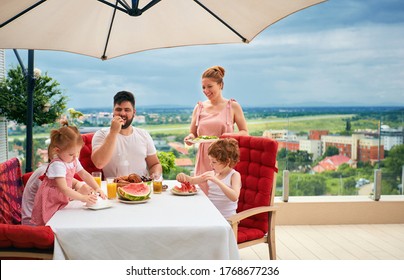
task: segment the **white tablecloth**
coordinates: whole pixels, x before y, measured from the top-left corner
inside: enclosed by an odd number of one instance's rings
[[[124,204],[112,199],[112,208],[98,210],[91,210],[84,207],[82,202],[76,201],[70,202],[67,207],[58,211],[48,223],[56,234],[54,259],[111,259],[115,260],[132,259],[156,260],[161,259],[187,259],[191,260],[196,259],[214,260],[219,259],[239,259],[238,248],[231,228],[228,223],[200,189],[195,196],[175,196],[168,190],[160,194],[152,194],[150,200],[143,204]],[[165,181],[171,188],[177,181]]]

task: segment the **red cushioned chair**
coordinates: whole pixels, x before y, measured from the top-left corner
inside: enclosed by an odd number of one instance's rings
[[[0,195],[1,199],[0,208],[0,259],[52,259],[54,244],[54,234],[51,228],[47,226],[40,226],[36,227],[21,225],[21,205],[23,189],[24,188],[22,179],[20,162],[17,158],[13,158],[3,163],[0,163]]]
[[[11,259],[53,259],[54,241],[54,234],[52,230],[49,226],[36,226],[18,225],[0,224],[0,260]]]
[[[20,162],[17,158],[12,158],[0,164],[0,197],[1,201],[0,208],[0,223],[7,224],[21,224],[21,203],[22,199],[23,187]]]
[[[102,173],[102,170],[98,169],[93,163],[91,159],[92,147],[92,139],[94,135],[94,133],[89,133],[85,134],[82,134],[83,142],[84,140],[84,145],[81,150],[80,152],[79,159],[84,169],[91,174],[92,172],[97,171],[101,171]]]
[[[249,136],[231,136],[238,141],[240,152],[240,161],[234,168],[241,174],[242,186],[238,203],[237,214],[228,219],[232,227],[240,249],[260,243],[267,243],[269,248],[269,256],[271,260],[276,259],[275,230],[275,221],[276,207],[274,207],[274,198],[276,183],[276,174],[278,170],[276,166],[277,146],[277,142],[268,138]]]

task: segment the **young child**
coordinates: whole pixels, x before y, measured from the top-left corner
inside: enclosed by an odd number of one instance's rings
[[[74,174],[77,172],[87,185],[100,194],[101,198],[107,198],[92,176],[81,165],[78,159],[78,156],[83,145],[83,140],[77,128],[69,125],[65,121],[60,129],[51,131],[51,142],[49,148],[51,161],[48,166],[43,176],[41,176],[42,182],[36,195],[32,212],[31,223],[35,225],[45,225],[57,210],[64,208],[68,203],[70,199],[85,202],[89,205],[97,203],[97,194],[82,194],[74,190],[72,185]]]
[[[36,169],[29,178],[24,188],[21,205],[21,214],[22,218],[21,220],[21,224],[26,225],[32,225],[31,222],[32,209],[33,207],[36,194],[42,182],[40,178],[45,172],[48,166],[47,162]],[[82,194],[87,195],[94,191],[93,189],[84,183],[74,178],[73,179],[72,184],[75,190]]]
[[[208,197],[221,213],[226,218],[236,214],[237,204],[241,186],[241,178],[240,173],[233,169],[239,160],[239,152],[238,143],[235,139],[229,138],[225,138],[212,143],[208,149],[208,155],[212,171],[208,171],[198,176],[192,177],[182,173],[177,174],[176,178],[180,183],[187,182],[194,184],[198,184],[207,182],[209,188],[208,191]]]

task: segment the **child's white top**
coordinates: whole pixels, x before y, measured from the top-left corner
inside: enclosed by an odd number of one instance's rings
[[[223,192],[217,184],[212,182],[209,180],[207,181],[209,188],[208,197],[212,202],[225,218],[227,218],[235,214],[236,214],[237,204],[238,206],[238,200],[236,201],[231,201]],[[232,175],[236,172],[233,168],[225,178],[221,180],[224,184],[231,188],[231,179]]]

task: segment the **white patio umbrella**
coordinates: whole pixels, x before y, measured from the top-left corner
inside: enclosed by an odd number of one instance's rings
[[[26,172],[31,171],[32,157],[33,96],[34,86],[33,78],[34,50],[54,50],[70,52],[99,58],[104,60],[132,53],[153,49],[193,45],[232,43],[248,43],[263,30],[272,24],[293,13],[326,0],[131,0],[131,4],[124,0],[0,0],[0,48],[9,49],[29,49],[28,73],[27,132],[27,153]]]
[[[71,52],[103,59],[108,59],[127,54],[152,49],[182,46],[227,43],[249,42],[262,31],[270,25],[295,12],[325,1],[326,0],[139,0],[133,0],[129,3],[123,0],[0,0],[0,48],[47,50],[55,50]]]

